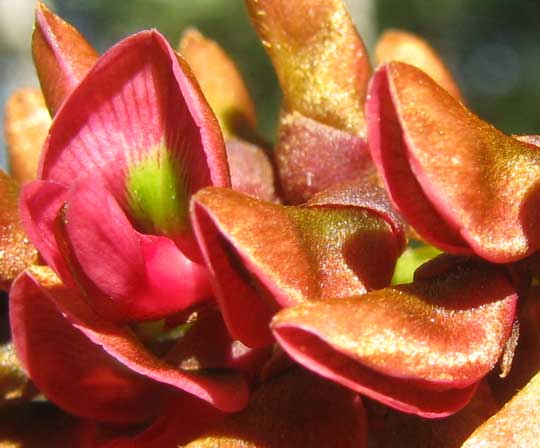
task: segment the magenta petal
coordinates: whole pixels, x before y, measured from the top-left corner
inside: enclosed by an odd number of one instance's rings
[[[54,285],[47,290],[47,295],[71,324],[111,356],[131,370],[146,377],[189,393],[211,404],[222,411],[233,412],[243,408],[246,404],[248,399],[248,390],[245,382],[238,373],[229,370],[187,371],[176,368],[157,358],[146,349],[128,326],[114,323],[102,318],[91,309],[80,296],[73,294],[57,281]],[[50,277],[45,276],[42,270],[35,268],[32,272],[33,277],[42,284],[51,283]]]
[[[173,238],[187,256],[196,260],[199,254],[188,218],[189,197],[203,187],[212,185],[229,186],[230,180],[224,143],[218,123],[185,62],[173,51],[163,36],[156,31],[145,31],[129,37],[112,48],[97,62],[61,107],[54,121],[41,159],[39,173],[41,178],[71,187],[82,178],[89,177],[104,184],[137,227],[146,233],[165,235]]]
[[[69,247],[65,254],[71,261],[71,267],[76,270],[73,274],[88,293],[88,299],[101,314],[115,319],[134,320],[157,318],[182,310],[199,301],[210,297],[210,285],[206,268],[186,258],[174,243],[166,237],[141,235],[133,227],[113,196],[94,179],[89,178],[80,182],[69,195],[61,223]]]
[[[12,287],[10,295],[10,317],[14,342],[18,356],[29,375],[40,390],[51,400],[69,412],[88,418],[118,423],[143,422],[155,414],[160,403],[164,388],[142,376],[135,374],[106,353],[99,345],[92,342],[66,319],[51,300],[46,287],[40,285],[29,271],[25,271],[17,278]],[[64,287],[59,293],[69,300],[73,295]]]
[[[24,186],[20,198],[20,209],[21,219],[25,230],[32,242],[37,248],[47,264],[52,267],[55,271],[63,280],[67,284],[71,284],[71,276],[67,265],[61,253],[54,235],[54,223],[59,211],[66,199],[68,190],[67,188],[54,182],[36,180]]]
[[[53,122],[41,162],[40,173],[43,178],[69,186],[81,176],[90,174],[106,179],[117,197],[123,197],[126,165],[162,143],[178,158],[188,165],[184,167],[190,174],[190,187],[195,191],[206,185],[229,186],[229,180],[224,146],[216,120],[200,92],[196,82],[184,63],[181,64],[163,36],[156,31],[143,31],[124,40],[108,51],[95,65],[66,101]]]
[[[151,303],[150,308],[160,306],[168,314],[174,311],[183,310],[201,301],[209,299],[212,295],[208,271],[204,265],[194,262],[185,256],[169,238],[150,235],[141,235],[141,241],[146,268],[148,287],[152,294],[155,305]]]

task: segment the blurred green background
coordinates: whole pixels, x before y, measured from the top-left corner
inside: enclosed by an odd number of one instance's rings
[[[377,36],[386,28],[404,28],[425,37],[441,54],[457,79],[471,108],[482,117],[508,133],[540,133],[540,110],[537,106],[540,94],[540,33],[538,23],[540,16],[540,2],[532,0],[403,0],[347,0],[350,11],[367,45],[372,48]],[[243,73],[257,105],[261,131],[269,140],[273,139],[280,94],[272,68],[248,21],[242,0],[132,0],[128,2],[108,0],[46,0],[55,11],[77,27],[98,50],[104,51],[116,41],[138,30],[154,27],[162,31],[175,46],[183,29],[189,26],[197,27],[206,35],[218,41],[232,56]],[[31,61],[30,46],[34,0],[0,0],[0,99],[3,104],[14,88],[37,84]],[[5,166],[3,143],[0,147],[0,165]]]

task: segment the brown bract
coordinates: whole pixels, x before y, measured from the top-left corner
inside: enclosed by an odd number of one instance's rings
[[[386,63],[392,61],[400,61],[416,67],[420,69],[430,76],[449,93],[458,100],[463,101],[460,90],[447,67],[437,53],[425,40],[414,34],[400,30],[388,30],[379,38],[375,51],[376,61],[377,65]]]
[[[5,133],[12,177],[21,184],[36,178],[40,154],[52,120],[40,90],[31,88],[24,88],[16,91],[11,95],[5,107]]]
[[[367,423],[365,419],[365,413],[360,397],[347,390],[301,370],[292,370],[266,383],[255,392],[248,407],[240,413],[233,415],[203,436],[189,444],[185,448],[316,448],[320,447],[363,448],[367,446]]]
[[[38,2],[36,6],[36,21],[32,41],[32,52],[36,69],[47,105],[52,115],[54,115],[65,99],[78,84],[98,59],[98,54],[75,28],[51,12],[44,3]]]
[[[206,98],[219,121],[222,130],[226,139],[244,134],[247,129],[251,130],[255,129],[257,124],[255,108],[241,75],[233,62],[221,47],[214,41],[207,38],[195,29],[189,29],[184,32],[178,49],[191,68]]]
[[[263,149],[255,145],[242,140],[231,139],[226,142],[227,159],[230,171],[232,188],[235,190],[253,197],[271,202],[279,202],[275,189],[275,183],[273,166]]]
[[[304,203],[316,193],[337,183],[354,179],[360,177],[369,177],[374,171],[366,140],[350,133],[322,123],[296,112],[282,114],[280,121],[278,135],[278,143],[275,149],[277,167],[285,198],[289,203],[296,204]]]
[[[469,111],[421,71],[407,64],[392,61],[377,71],[370,87],[370,97],[366,108],[369,119],[369,138],[371,153],[385,181],[389,195],[407,220],[423,238],[446,251],[458,253],[475,253],[493,262],[511,262],[529,255],[540,246],[540,230],[537,225],[540,206],[537,200],[540,177],[540,153],[537,147],[505,135],[480,119]]]
[[[234,337],[251,346],[265,345],[273,340],[267,327],[271,317],[279,308],[308,301],[347,297],[389,284],[396,259],[401,249],[390,225],[375,213],[362,208],[337,206],[289,207],[263,202],[227,189],[208,188],[195,195],[192,205],[192,216],[198,240],[215,281],[215,292],[230,330]]]
[[[5,342],[0,345],[0,405],[7,401],[32,398],[36,393],[36,389],[32,387],[29,379],[22,367],[17,357],[12,342]]]
[[[475,384],[491,370],[501,355],[512,328],[517,297],[503,270],[483,263],[471,262],[459,265],[440,276],[370,292],[356,299],[307,303],[280,311],[272,322],[273,331],[281,346],[298,362],[320,374],[400,410],[429,417],[449,415],[464,406],[471,397]]]
[[[0,289],[8,289],[11,282],[14,278],[28,266],[35,263],[38,255],[37,251],[28,239],[22,227],[18,212],[18,204],[19,188],[18,184],[5,173],[0,170]]]
[[[490,384],[495,398],[501,406],[508,401],[515,395],[516,391],[523,389],[532,378],[540,369],[540,332],[537,326],[538,322],[536,313],[540,304],[540,287],[536,285],[530,288],[526,293],[520,294],[519,310],[518,311],[519,333],[516,341],[517,345],[513,354],[510,360],[511,364],[509,371],[503,377],[503,373],[494,370],[489,378]]]
[[[462,448],[494,448],[523,447],[531,448],[539,446],[540,436],[540,374],[536,374],[526,387],[517,393],[512,400],[505,405],[503,409],[478,428],[468,440],[463,444]]]
[[[364,46],[341,0],[301,0],[293,2],[286,0],[247,0],[247,6],[253,23],[275,67],[284,96],[284,109],[289,112],[295,111],[306,117],[352,134],[361,135],[364,131],[365,124],[363,106],[366,88],[370,73],[370,67]]]
[[[492,396],[488,384],[483,381],[468,405],[460,411],[446,418],[427,420],[421,417],[396,411],[385,406],[369,400],[364,401],[367,410],[370,430],[369,435],[376,443],[376,448],[395,448],[399,447],[414,448],[458,448],[477,427],[498,411],[498,407]]]

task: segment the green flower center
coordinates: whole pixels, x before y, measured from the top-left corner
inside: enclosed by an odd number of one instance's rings
[[[172,157],[165,146],[159,146],[151,151],[141,160],[131,164],[127,176],[128,202],[132,215],[143,232],[173,236],[183,232],[189,227],[188,214],[188,205],[189,197],[185,181],[185,177],[179,162]]]

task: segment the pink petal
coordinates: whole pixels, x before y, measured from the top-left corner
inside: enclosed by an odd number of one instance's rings
[[[67,411],[88,418],[118,423],[142,422],[153,416],[157,411],[165,388],[154,382],[129,370],[104,351],[101,346],[92,342],[66,319],[50,298],[50,294],[63,295],[66,300],[71,300],[73,293],[61,286],[53,290],[50,284],[40,284],[39,277],[33,275],[33,271],[24,271],[14,283],[10,295],[10,318],[14,342],[17,354],[27,372],[39,389],[51,400]],[[32,268],[43,270],[47,268]]]
[[[140,235],[133,227],[113,196],[94,179],[85,179],[73,188],[68,197],[60,222],[60,239],[65,239],[64,256],[69,259],[73,276],[88,294],[88,299],[94,308],[102,314],[114,319],[127,320],[138,320],[159,318],[184,309],[199,301],[208,299],[211,295],[209,279],[205,267],[186,258],[174,243],[166,237]]]
[[[40,163],[40,177],[69,187],[82,177],[90,176],[105,183],[124,210],[134,213],[129,199],[138,192],[129,190],[127,180],[131,169],[150,159],[163,156],[171,158],[175,170],[173,174],[176,185],[187,196],[207,185],[229,186],[230,182],[224,145],[218,124],[186,64],[173,51],[163,36],[156,31],[143,31],[124,40],[108,51],[75,89],[56,116]],[[196,252],[192,238],[188,234],[179,237],[188,248]],[[187,213],[188,204],[179,202],[179,210],[170,210],[176,214]]]
[[[31,274],[40,284],[52,285],[45,291],[48,297],[65,317],[68,322],[83,333],[91,342],[102,347],[105,352],[125,366],[130,370],[155,381],[189,393],[211,404],[222,411],[233,412],[243,408],[247,404],[248,392],[245,381],[235,372],[222,370],[218,371],[200,371],[189,372],[178,369],[157,358],[145,349],[128,326],[114,323],[103,319],[88,306],[81,297],[66,289],[57,280],[51,284],[50,271],[44,271],[34,267]]]
[[[37,180],[25,185],[22,191],[19,204],[22,223],[27,234],[38,250],[41,256],[49,266],[53,268],[66,284],[73,285],[68,266],[60,251],[54,233],[54,224],[59,211],[66,200],[68,192],[67,188],[54,182]]]

